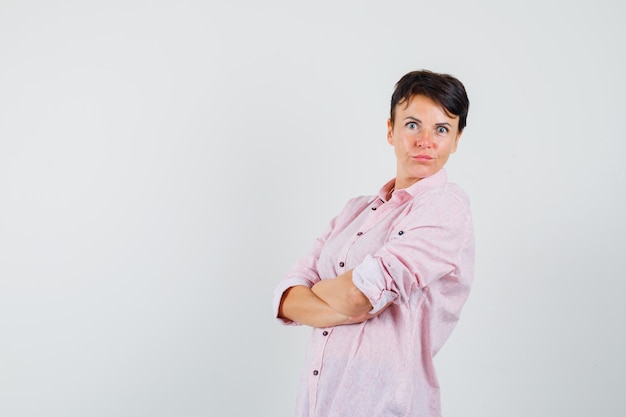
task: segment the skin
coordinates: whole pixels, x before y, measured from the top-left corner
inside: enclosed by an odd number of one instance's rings
[[[442,107],[427,97],[421,95],[417,95],[396,105],[395,120],[388,119],[387,124],[388,128],[387,141],[394,149],[397,160],[397,168],[395,190],[406,188],[420,180],[436,173],[444,166],[450,155],[456,151],[462,132],[458,130],[459,117],[448,115]],[[279,309],[279,317],[314,327],[327,327],[357,323],[368,320],[383,312],[386,307],[373,315],[368,312],[373,308],[366,296],[352,283],[352,270],[336,277],[322,280],[309,289],[305,286],[290,287],[284,294]]]
[[[302,324],[320,328],[359,323],[376,316],[382,311],[374,315],[367,313],[372,308],[367,298],[351,283],[351,272],[348,278],[340,276],[332,279],[322,280],[311,289],[305,286],[295,286],[290,288],[284,293],[279,310],[279,317],[297,322]],[[351,312],[351,308],[339,307],[344,313],[337,311],[321,298],[325,296],[332,302],[333,296],[324,293],[331,293],[340,294],[344,292],[353,294],[358,293],[362,299],[357,304],[361,306],[353,309],[358,313],[350,314],[344,314]],[[345,292],[344,288],[351,285],[352,289]],[[327,281],[330,283],[317,287],[318,285]],[[368,305],[363,308],[363,304]]]
[[[433,175],[443,167],[451,154],[455,152],[462,132],[458,130],[459,116],[450,117],[442,107],[427,97],[420,95],[412,97],[408,102],[401,102],[396,107],[395,121],[389,119],[387,123],[388,127],[387,142],[394,147],[397,160],[397,171],[395,189],[407,188],[423,178]]]
[[[315,284],[312,289],[313,293],[328,304],[334,310],[349,317],[364,317],[369,318],[365,315],[373,308],[367,297],[353,284],[352,277],[352,269],[332,279],[325,279]]]
[[[295,286],[286,290],[281,301],[278,316],[298,323],[318,328],[335,326],[345,324],[350,324],[350,317],[337,312],[321,299],[309,288],[305,286]]]

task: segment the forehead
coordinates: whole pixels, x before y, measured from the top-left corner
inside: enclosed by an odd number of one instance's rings
[[[453,115],[446,110],[441,104],[424,95],[414,95],[407,99],[403,100],[396,105],[396,117],[403,115],[401,117],[422,115],[422,117],[428,116],[439,118],[446,121],[455,121],[459,119],[459,115]]]

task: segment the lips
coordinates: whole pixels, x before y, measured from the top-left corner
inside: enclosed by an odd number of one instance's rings
[[[430,156],[425,154],[420,154],[418,155],[412,156],[412,159],[420,161],[428,161],[433,159],[434,158]]]

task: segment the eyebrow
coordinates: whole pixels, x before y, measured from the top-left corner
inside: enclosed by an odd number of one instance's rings
[[[413,121],[417,122],[421,124],[422,123],[421,120],[418,119],[412,116],[408,116],[403,119],[405,121]],[[452,124],[448,122],[438,122],[440,123],[435,123],[435,126],[448,126],[452,127]]]

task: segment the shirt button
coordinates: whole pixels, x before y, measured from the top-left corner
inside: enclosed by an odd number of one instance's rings
[[[339,266],[342,267],[346,266],[345,265],[345,263],[343,262],[339,262]]]
[[[328,334],[328,331],[323,331],[322,335],[325,336],[329,335]]]
[[[375,207],[373,207],[370,209],[375,211],[377,208]]]
[[[358,231],[357,236],[361,236],[363,233],[364,232],[359,232]]]
[[[397,234],[402,235],[404,234],[404,231],[398,231],[400,232]]]
[[[320,373],[319,372],[318,370],[314,370],[313,373],[314,376],[316,376]]]

